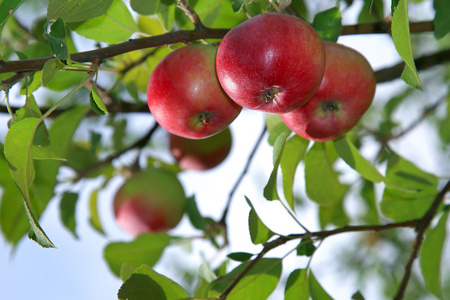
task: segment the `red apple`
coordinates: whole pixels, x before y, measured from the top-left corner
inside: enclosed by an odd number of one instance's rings
[[[207,138],[195,140],[193,139],[188,139],[171,134],[169,136],[169,146],[171,153],[178,163],[182,170],[197,170],[201,171],[213,168],[222,162],[228,155],[231,149],[232,139],[231,133],[229,128],[226,129],[217,134]]]
[[[325,64],[325,59],[322,41],[314,29],[306,22],[296,17],[277,13],[265,13],[253,17],[233,28],[226,34],[219,46],[216,61],[216,69],[219,80],[226,93],[239,105],[246,108],[273,113],[286,113],[300,107],[310,100],[318,88],[323,76]]]
[[[115,196],[113,206],[116,219],[120,227],[134,236],[144,233],[159,231],[165,231],[174,227],[179,223],[185,211],[186,197],[182,186],[175,174],[163,169],[151,168],[133,174],[118,191]]]
[[[298,135],[311,140],[320,141],[326,141],[335,139],[343,135],[354,127],[371,104],[375,93],[376,83],[373,70],[367,60],[358,52],[345,46],[331,42],[324,42],[326,58],[326,67],[324,76],[321,85],[313,98],[305,105],[289,113],[280,116],[285,124]]]
[[[241,107],[236,104],[228,97],[219,84],[215,70],[215,60],[217,48],[209,45],[191,45],[175,50],[158,63],[151,75],[148,85],[147,94],[149,108],[155,119],[161,126],[171,133],[180,136],[193,139],[204,138],[215,134],[226,128],[240,113]]]

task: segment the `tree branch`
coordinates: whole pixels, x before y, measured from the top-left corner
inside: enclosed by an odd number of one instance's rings
[[[231,29],[214,29],[198,25],[200,19],[196,20],[195,15],[191,14],[195,26],[197,27],[193,30],[183,30],[171,32],[156,36],[128,40],[128,41],[106,47],[88,51],[71,54],[71,60],[78,62],[89,62],[95,59],[100,59],[100,61],[122,54],[133,51],[143,49],[178,43],[186,43],[201,39],[222,38]],[[41,58],[21,60],[5,61],[0,60],[0,73],[13,72],[19,72],[40,70],[48,59],[54,58],[50,56]],[[342,35],[357,34],[367,34],[390,33],[390,23],[381,22],[376,23],[351,25],[343,26]],[[433,31],[433,26],[432,21],[424,22],[410,23],[410,31],[416,33]],[[186,10],[189,14],[189,9]]]
[[[395,296],[394,300],[398,300],[403,299],[404,293],[410,278],[413,264],[418,255],[418,253],[423,242],[424,235],[426,230],[429,226],[444,198],[447,193],[450,192],[450,179],[441,191],[437,195],[430,208],[425,214],[422,219],[417,222],[416,229],[416,238],[412,246],[410,256],[407,264],[405,268],[405,272],[400,286],[396,296]]]
[[[114,153],[110,155],[105,159],[94,164],[84,169],[77,172],[77,176],[74,180],[74,183],[84,177],[92,171],[100,168],[111,163],[115,159],[130,150],[136,148],[143,148],[147,143],[154,133],[159,127],[159,125],[156,121],[154,124],[146,135],[139,139],[129,146]]]

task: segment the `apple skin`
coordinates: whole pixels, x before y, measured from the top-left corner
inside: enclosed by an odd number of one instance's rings
[[[318,141],[327,141],[335,139],[343,135],[352,129],[359,121],[371,104],[375,93],[376,85],[376,81],[373,70],[367,60],[357,51],[337,43],[329,42],[324,42],[324,46],[326,55],[326,67],[324,76],[321,85],[313,98],[305,105],[289,113],[281,115],[281,118],[288,127],[298,135],[307,139]]]
[[[116,220],[120,227],[130,234],[134,236],[145,233],[166,231],[176,226],[180,221],[185,211],[186,201],[186,197],[183,187],[177,178],[175,174],[163,169],[151,168],[134,173],[118,190],[114,198],[113,207]]]
[[[195,139],[204,138],[215,134],[226,128],[239,114],[242,108],[233,102],[225,93],[219,83],[215,69],[215,60],[217,48],[209,45],[190,45],[173,51],[158,63],[150,77],[147,90],[148,106],[156,121],[170,133],[187,138]]]
[[[227,33],[220,43],[216,59],[216,69],[219,80],[226,93],[239,105],[249,109],[272,113],[286,113],[303,105],[311,99],[318,88],[323,77],[325,65],[325,57],[322,41],[314,29],[306,22],[296,17],[277,13],[264,13],[253,17],[233,28]]]
[[[169,147],[172,155],[178,163],[182,170],[193,170],[204,171],[213,168],[221,163],[228,155],[230,151],[232,143],[232,136],[229,127],[217,134],[207,138],[196,140],[183,138],[169,133]]]

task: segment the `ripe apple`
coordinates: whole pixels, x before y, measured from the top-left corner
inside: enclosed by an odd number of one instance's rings
[[[197,170],[201,171],[213,168],[223,161],[228,155],[231,149],[232,139],[230,129],[227,127],[226,129],[215,135],[204,139],[188,139],[171,134],[169,136],[169,146],[171,153],[178,163],[182,170]]]
[[[320,141],[326,141],[335,139],[343,135],[354,127],[371,104],[375,93],[376,83],[373,70],[367,60],[358,52],[343,45],[331,42],[324,42],[326,58],[326,67],[324,76],[321,84],[318,90],[312,99],[305,105],[289,113],[280,116],[285,124],[298,135],[311,140]]]
[[[228,32],[220,43],[217,54],[216,63],[216,70],[221,85],[230,98],[242,107],[272,113],[286,113],[303,105],[311,99],[318,88],[323,77],[325,65],[325,57],[322,41],[314,29],[306,22],[296,17],[277,13],[265,13],[253,17],[233,28]]]
[[[215,134],[226,128],[238,115],[242,108],[232,101],[223,90],[218,81],[215,69],[215,60],[217,48],[209,45],[190,45],[173,51],[158,63],[150,77],[147,90],[148,106],[156,121],[164,128],[171,133],[180,136],[193,139],[204,138]]]
[[[183,187],[177,178],[175,174],[163,169],[151,168],[137,172],[132,175],[119,189],[115,196],[113,204],[114,212],[117,221],[120,227],[132,235],[136,236],[143,233],[159,231],[165,231],[174,227],[179,223],[185,211],[186,199],[185,193]]]

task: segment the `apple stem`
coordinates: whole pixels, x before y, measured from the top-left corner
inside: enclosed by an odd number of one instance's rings
[[[209,120],[211,116],[211,113],[207,112],[201,112],[197,114],[197,117],[202,124],[205,125],[209,124]]]
[[[265,101],[267,103],[274,100],[279,91],[279,88],[275,86],[273,86],[263,91],[261,95],[261,99],[262,97]]]
[[[326,101],[321,104],[322,109],[324,112],[331,111],[338,111],[340,110],[340,106],[338,102],[336,101]]]

